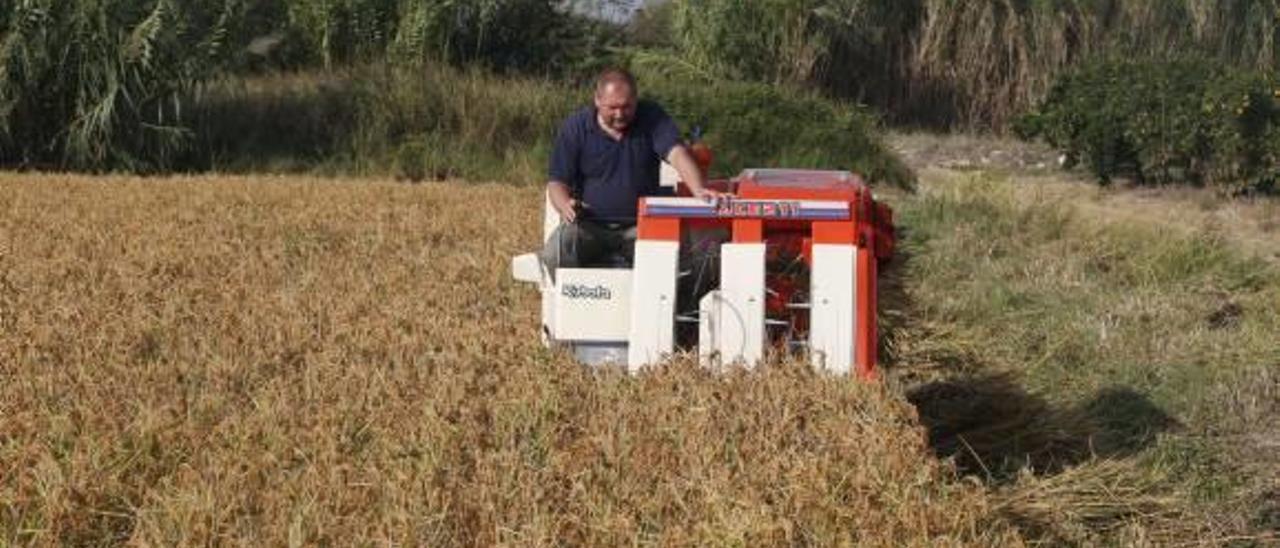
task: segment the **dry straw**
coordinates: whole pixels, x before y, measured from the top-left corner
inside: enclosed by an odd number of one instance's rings
[[[681,358],[638,376],[587,369],[538,343],[536,294],[509,278],[509,256],[538,246],[539,189],[455,183],[416,185],[289,178],[99,178],[0,174],[0,482],[0,544],[75,545],[127,542],[142,545],[721,545],[1014,546],[1029,543],[1159,545],[1239,539],[1267,542],[1199,519],[1167,471],[1132,458],[1092,459],[1089,423],[1078,412],[1049,410],[1033,397],[988,406],[965,404],[1000,383],[975,384],[932,396],[821,375],[793,362],[754,371],[708,372]],[[941,360],[946,326],[938,324],[917,337],[909,328],[890,344],[899,359]],[[939,416],[985,414],[975,425],[945,431]],[[1015,477],[996,477],[1009,466],[992,458],[1027,459],[1031,469]],[[975,477],[963,478],[939,454],[950,455]]]
[[[538,191],[499,185],[427,185],[201,178],[158,180],[5,175],[0,187],[0,413],[0,544],[77,545],[126,541],[143,545],[367,545],[626,545],[1008,545],[1022,542],[979,485],[958,480],[928,449],[912,408],[892,392],[784,364],[758,373],[711,374],[681,360],[639,376],[586,369],[540,347],[535,331],[536,295],[509,280],[508,257],[536,246]]]

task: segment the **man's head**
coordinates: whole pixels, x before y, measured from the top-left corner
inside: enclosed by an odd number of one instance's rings
[[[596,81],[594,101],[601,122],[612,130],[623,131],[629,127],[635,115],[637,99],[637,91],[634,77],[624,69],[608,69],[601,73]]]

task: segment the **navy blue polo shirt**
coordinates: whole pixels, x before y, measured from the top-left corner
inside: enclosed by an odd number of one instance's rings
[[[569,184],[572,194],[584,203],[582,218],[600,221],[632,221],[636,217],[638,197],[665,194],[659,185],[660,163],[680,140],[677,125],[659,105],[646,101],[639,101],[634,119],[620,140],[615,141],[598,124],[595,106],[583,107],[564,121],[557,136],[549,167],[549,179]]]

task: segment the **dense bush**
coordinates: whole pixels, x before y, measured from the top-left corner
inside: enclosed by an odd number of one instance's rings
[[[1115,176],[1129,176],[1139,183],[1186,182],[1232,189],[1271,185],[1280,151],[1280,130],[1271,82],[1261,73],[1230,68],[1205,60],[1183,59],[1170,61],[1102,61],[1090,63],[1060,79],[1037,110],[1021,119],[1018,128],[1025,137],[1041,137],[1064,152],[1069,162],[1083,162],[1103,184]]]
[[[751,81],[806,89],[879,108],[892,123],[1003,130],[1011,118],[1044,97],[1058,73],[1101,52],[1195,51],[1228,65],[1259,69],[1276,68],[1277,0],[1141,1],[1054,0],[675,0],[650,8],[626,27],[617,19],[587,17],[589,12],[621,14],[627,0],[285,0],[274,2],[235,0],[0,1],[0,165],[149,171],[191,167],[183,160],[198,153],[190,113],[201,86],[213,78],[275,71],[345,70],[352,65],[385,64],[409,71],[430,63],[480,67],[497,72],[572,81],[609,62],[624,41],[661,51],[669,63],[717,80]]]
[[[687,131],[695,126],[705,129],[707,143],[717,152],[713,171],[727,176],[749,167],[836,168],[858,172],[874,181],[910,188],[914,181],[912,172],[881,142],[877,118],[863,107],[823,98],[816,94],[791,87],[741,82],[701,82],[655,77],[650,79],[646,94],[658,100]]]

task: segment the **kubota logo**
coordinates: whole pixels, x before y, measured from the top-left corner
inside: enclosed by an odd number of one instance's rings
[[[564,297],[572,299],[609,300],[613,297],[610,288],[600,285],[594,286],[590,286],[579,284],[567,284],[562,286],[561,292]]]

